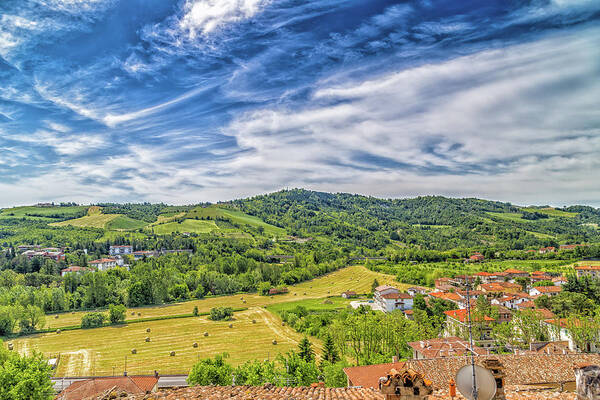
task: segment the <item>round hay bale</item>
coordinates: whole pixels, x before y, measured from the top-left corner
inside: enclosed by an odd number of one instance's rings
[[[151,328],[147,328],[146,331],[148,333],[152,332],[151,331]]]
[[[13,349],[13,344],[12,343],[8,343],[8,349],[12,351]]]
[[[55,315],[55,319],[58,319],[59,317],[59,315]]]
[[[131,312],[131,315],[134,316],[135,316],[135,312]]]
[[[243,300],[243,304],[246,304],[246,300]]]
[[[145,340],[145,342],[150,342],[151,340],[151,338],[150,337],[146,337]]]
[[[284,322],[281,323],[282,326],[286,326],[286,323]]]
[[[208,332],[204,332],[203,336],[204,335],[206,337],[210,336],[209,335],[209,333]]]
[[[139,316],[141,316],[141,313],[136,314]]]
[[[307,295],[306,291],[305,293],[304,291],[303,295]]]
[[[192,348],[198,348],[198,343],[196,342],[194,342],[192,346],[194,347]]]
[[[233,324],[231,322],[229,325],[229,328],[233,328]]]
[[[272,343],[273,345],[277,345],[277,341],[275,340],[273,340]]]
[[[256,324],[257,322],[254,318],[252,321],[252,324]]]
[[[170,354],[171,358],[172,357],[176,355],[175,351],[171,351]]]
[[[294,293],[294,296],[297,296],[297,293]]]
[[[332,293],[330,292],[332,291],[327,291],[328,294]]]
[[[240,297],[240,300],[244,300],[244,297]]]
[[[58,328],[56,331],[57,334],[60,334],[61,332],[60,328],[59,330]]]
[[[135,348],[131,350],[132,355],[133,354],[137,354],[137,350]]]

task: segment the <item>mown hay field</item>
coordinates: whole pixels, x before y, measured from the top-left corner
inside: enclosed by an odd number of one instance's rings
[[[126,361],[128,374],[152,374],[155,369],[162,374],[188,373],[193,364],[199,359],[216,356],[225,352],[229,354],[228,362],[235,366],[249,360],[273,358],[280,354],[296,348],[302,336],[283,324],[277,316],[260,307],[254,307],[248,310],[234,313],[234,321],[211,321],[206,316],[147,322],[126,325],[37,335],[12,341],[17,352],[30,353],[34,350],[41,352],[47,357],[60,356],[59,364],[54,376],[81,376],[123,374]],[[321,344],[316,341],[315,348],[319,352]],[[194,348],[192,343],[197,343],[198,347]],[[150,337],[150,342],[146,342],[146,337]],[[136,354],[132,354],[132,349],[136,349]],[[174,350],[175,356],[169,355]],[[273,340],[278,341],[275,346]]]
[[[273,296],[261,296],[257,294],[243,294],[224,296],[210,297],[203,299],[159,306],[140,307],[127,310],[127,321],[145,318],[172,315],[191,314],[195,306],[200,312],[209,312],[211,308],[221,306],[237,308],[244,307],[259,307],[278,303],[339,295],[343,292],[349,290],[359,293],[370,293],[374,278],[381,284],[389,284],[404,290],[411,285],[396,282],[395,276],[371,271],[364,267],[356,265],[344,268],[321,277],[289,287],[290,292],[286,294]],[[54,329],[68,326],[79,325],[84,312],[58,314],[58,318],[54,315],[47,315],[46,320],[46,327]]]

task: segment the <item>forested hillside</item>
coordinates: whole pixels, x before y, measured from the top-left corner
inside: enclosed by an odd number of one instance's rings
[[[385,199],[341,193],[335,194],[295,189],[233,201],[231,205],[247,213],[262,218],[265,222],[288,229],[291,234],[301,236],[324,235],[338,241],[347,242],[372,248],[382,248],[391,243],[407,246],[415,245],[424,248],[446,250],[458,247],[494,246],[506,249],[523,249],[534,246],[543,246],[574,242],[579,243],[600,241],[600,234],[597,225],[600,220],[600,210],[585,206],[573,206],[560,210],[547,207],[521,208],[511,204],[470,198],[460,199],[431,196],[408,199]]]

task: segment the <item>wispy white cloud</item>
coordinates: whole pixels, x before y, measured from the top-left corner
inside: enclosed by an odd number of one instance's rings
[[[265,7],[271,0],[186,0],[183,6],[183,15],[179,21],[179,28],[187,34],[191,39],[195,39],[199,35],[206,35],[226,25],[239,22],[251,18]]]

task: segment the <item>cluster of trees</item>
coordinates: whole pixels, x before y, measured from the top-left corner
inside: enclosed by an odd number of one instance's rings
[[[230,307],[214,307],[216,308],[211,308],[209,318],[214,321],[225,320],[231,320],[233,316],[233,309]]]
[[[322,381],[329,387],[346,387],[346,378],[342,368],[349,366],[345,361],[341,361],[332,346],[331,341],[324,343],[324,354],[319,362],[316,358],[311,343],[306,337],[299,343],[298,350],[278,355],[275,360],[249,361],[235,368],[226,362],[227,354],[217,356],[213,359],[200,360],[191,370],[188,377],[188,384],[193,385],[251,385],[255,386],[269,383],[278,386],[308,386],[312,383]]]
[[[93,312],[87,313],[82,317],[81,324],[81,328],[85,329],[102,327],[108,319],[110,324],[120,324],[124,322],[126,317],[126,309],[124,305],[120,304],[117,305],[111,304],[108,311],[108,316],[104,313],[98,312]]]
[[[51,400],[54,396],[54,391],[52,383],[50,379],[51,373],[51,369],[46,361],[40,354],[35,354],[31,356],[21,356],[15,352],[7,350],[0,340],[0,399],[15,400]]]

